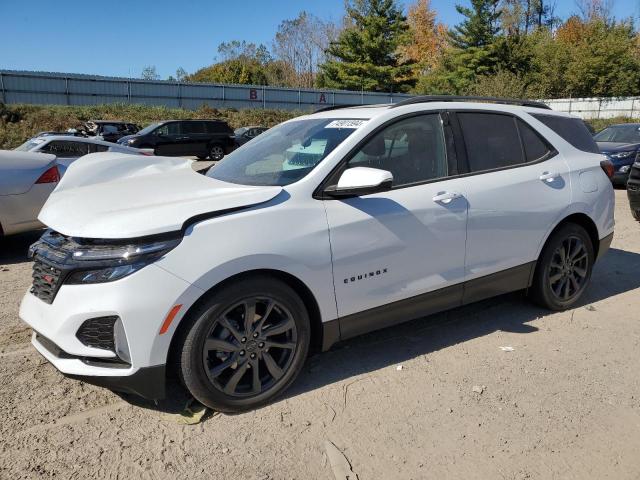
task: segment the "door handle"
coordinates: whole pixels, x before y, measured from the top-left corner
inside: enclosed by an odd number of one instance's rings
[[[558,174],[554,172],[544,171],[539,177],[540,181],[544,181],[549,183],[554,181],[558,176]]]
[[[451,203],[454,199],[462,198],[463,195],[455,192],[445,192],[435,195],[432,199],[433,201],[437,203],[447,204]]]

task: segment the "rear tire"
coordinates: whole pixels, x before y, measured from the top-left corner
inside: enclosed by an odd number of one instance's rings
[[[590,237],[584,228],[576,224],[568,223],[552,234],[545,246],[537,263],[533,281],[530,292],[531,298],[539,305],[549,309],[558,311],[565,310],[573,306],[581,297],[589,283],[595,259],[594,248]]]
[[[301,370],[308,352],[310,340],[310,320],[304,304],[300,298],[289,286],[272,276],[260,275],[224,286],[190,314],[189,323],[177,358],[180,375],[186,387],[195,398],[203,404],[221,412],[239,412],[254,409],[269,403],[289,387]]]
[[[209,156],[210,160],[215,161],[221,161],[225,154],[224,149],[221,145],[215,144],[213,145],[212,145],[210,149]]]

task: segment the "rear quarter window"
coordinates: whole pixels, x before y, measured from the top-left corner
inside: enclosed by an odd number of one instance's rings
[[[554,115],[530,114],[535,118],[551,129],[562,138],[576,148],[585,152],[592,153],[600,153],[598,147],[591,134],[581,119],[556,116]]]
[[[215,122],[211,121],[209,122],[205,122],[206,126],[207,133],[228,134],[233,134],[233,131],[226,122]]]

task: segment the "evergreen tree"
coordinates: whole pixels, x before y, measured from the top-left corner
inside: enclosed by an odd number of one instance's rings
[[[465,7],[460,5],[456,5],[456,10],[466,18],[450,32],[451,42],[452,46],[461,49],[486,47],[492,44],[500,30],[499,21],[501,14],[499,7],[500,0],[471,0],[471,8]]]
[[[415,82],[412,72],[412,63],[401,59],[397,49],[408,41],[408,24],[395,0],[348,0],[346,5],[348,26],[339,36],[337,41],[331,43],[327,51],[329,60],[321,65],[321,74],[318,79],[318,85],[322,87],[355,90],[386,91],[407,91]]]

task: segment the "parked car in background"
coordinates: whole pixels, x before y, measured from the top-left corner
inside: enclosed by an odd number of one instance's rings
[[[247,127],[243,127],[239,128],[234,131],[236,144],[239,146],[243,145],[267,130],[267,127],[255,126],[251,126]]]
[[[151,124],[134,135],[126,136],[120,139],[117,143],[132,147],[153,149],[156,155],[163,156],[195,156],[201,159],[209,158],[217,162],[236,148],[233,130],[225,121],[217,120],[171,120]]]
[[[636,160],[640,160],[640,123],[630,123],[628,124],[619,124],[610,126],[597,133],[594,138],[601,152],[613,163],[614,169],[614,174],[611,180],[614,185],[626,185],[633,164]]]
[[[42,224],[36,219],[45,202],[60,180],[60,174],[56,162],[56,155],[17,151],[0,151],[0,236],[14,234],[35,229],[42,228]]]
[[[81,157],[90,153],[113,152],[124,154],[149,156],[153,152],[128,147],[94,139],[62,135],[50,135],[34,137],[12,151],[0,151],[0,236],[41,228],[42,224],[37,219],[38,214],[46,200],[70,165]]]
[[[311,349],[326,350],[336,341],[512,291],[525,290],[539,305],[556,311],[574,307],[588,287],[594,262],[606,252],[613,237],[614,191],[606,174],[610,168],[581,120],[536,102],[498,100],[481,104],[454,97],[417,97],[396,104],[336,109],[296,118],[275,127],[233,153],[203,176],[193,171],[187,160],[167,158],[138,162],[119,154],[101,154],[99,182],[84,173],[87,161],[73,167],[44,206],[40,218],[51,229],[29,250],[34,258],[32,289],[23,298],[19,315],[33,330],[32,345],[59,370],[75,378],[156,399],[164,397],[166,372],[176,372],[196,400],[219,411],[234,412],[256,408],[271,401],[294,381]]]
[[[70,135],[46,135],[32,138],[13,150],[30,152],[52,154],[56,156],[56,161],[61,175],[63,175],[69,165],[74,161],[81,157],[90,153],[94,153],[110,151],[138,155],[151,155],[153,151],[147,150],[137,149],[104,141],[91,138],[77,137]]]
[[[77,129],[85,136],[116,143],[122,137],[135,134],[141,129],[138,125],[131,123],[119,121],[103,120],[92,120],[84,123],[81,128]]]
[[[640,159],[632,165],[627,185],[627,193],[630,204],[631,212],[636,220],[640,221]]]

